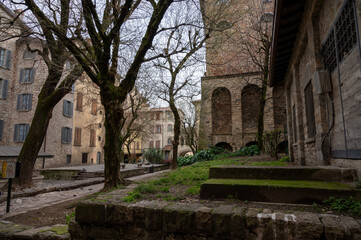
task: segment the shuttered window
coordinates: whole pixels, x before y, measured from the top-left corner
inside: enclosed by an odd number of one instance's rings
[[[149,148],[154,148],[154,141],[150,141],[149,146]]]
[[[92,100],[91,114],[96,115],[97,113],[97,100],[95,99]]]
[[[96,131],[94,130],[90,130],[90,147],[95,147],[96,137]]]
[[[11,57],[11,51],[1,48],[0,49],[0,67],[1,67],[5,68],[10,69]]]
[[[158,125],[156,127],[156,133],[161,133],[161,127],[162,126]]]
[[[172,124],[168,124],[167,128],[167,132],[172,132],[173,128]]]
[[[9,80],[1,79],[0,77],[0,99],[6,99],[7,97],[8,81]]]
[[[71,143],[72,139],[72,129],[67,127],[62,127],[61,132],[61,142],[67,144]]]
[[[32,94],[19,94],[17,100],[17,110],[20,111],[30,111],[32,108]]]
[[[63,103],[63,115],[67,117],[72,117],[73,115],[73,103],[67,100],[64,100]]]
[[[34,68],[25,68],[20,70],[20,74],[19,83],[21,84],[28,83],[32,83],[34,82],[36,69]]]
[[[316,132],[315,123],[314,108],[313,93],[313,89],[311,81],[307,84],[307,85],[304,91],[305,91],[305,95],[306,111],[307,128],[308,138],[311,138],[315,136]]]
[[[160,141],[158,141],[160,140],[156,141],[156,148],[159,149],[160,149]]]
[[[3,138],[4,126],[4,120],[0,120],[0,140],[1,142]]]
[[[14,142],[24,142],[28,133],[30,124],[17,124],[15,125],[14,134]]]
[[[76,110],[81,111],[82,111],[83,103],[83,94],[80,92],[78,92],[77,95]]]
[[[81,135],[82,129],[80,128],[75,128],[75,132],[74,143],[75,146],[81,146]]]

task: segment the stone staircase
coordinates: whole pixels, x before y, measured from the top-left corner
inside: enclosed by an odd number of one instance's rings
[[[209,178],[201,187],[200,199],[225,198],[233,198],[242,200],[268,202],[291,203],[295,203],[310,204],[314,202],[318,203],[332,196],[338,198],[345,197],[347,198],[351,196],[357,199],[361,199],[361,190],[355,189],[354,184],[357,179],[357,170],[350,169],[330,167],[276,166],[218,166],[210,169]]]

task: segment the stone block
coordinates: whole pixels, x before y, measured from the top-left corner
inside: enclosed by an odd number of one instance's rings
[[[79,239],[86,239],[86,234],[88,231],[88,227],[85,225],[81,225],[73,220],[69,223],[68,231],[72,237],[72,238]]]
[[[295,219],[296,223],[295,236],[296,239],[320,239],[323,232],[323,226],[319,219],[318,215],[313,213],[301,213],[299,212],[294,214],[296,218]]]
[[[169,203],[165,202],[153,201],[152,202],[148,202],[144,204],[145,214],[145,227],[146,229],[155,230],[162,229],[163,223],[163,209],[171,203]]]
[[[248,208],[245,214],[246,232],[246,239],[255,239],[257,236],[257,229],[259,225],[257,215],[258,213],[262,212],[262,210],[254,208]]]
[[[133,209],[133,218],[134,225],[140,227],[144,227],[145,221],[145,209],[143,205],[142,206],[143,202],[138,202],[140,203],[133,204],[129,206]]]
[[[163,209],[163,231],[167,233],[173,233],[178,231],[178,228],[177,223],[179,211],[182,205],[180,204],[172,204],[174,205],[167,206],[167,207]]]
[[[76,210],[75,218],[77,222],[94,223],[100,223],[105,222],[106,218],[106,205],[102,204],[98,204],[84,203],[85,204],[81,204],[77,205]]]
[[[133,214],[133,208],[132,208],[125,204],[120,204],[118,205],[107,205],[106,210],[106,221],[107,223],[124,225],[127,224],[133,224],[134,215]]]
[[[212,228],[211,229],[212,210],[213,209],[203,206],[201,207],[199,207],[196,211],[196,222],[195,224],[196,228],[199,232],[206,233],[210,233]]]
[[[246,227],[245,218],[245,214],[246,208],[234,208],[232,212],[231,221],[231,234],[232,238],[239,239],[244,239],[245,237],[245,231]]]
[[[178,210],[177,227],[182,234],[190,234],[193,232],[195,232],[195,227],[194,229],[195,223],[195,209],[196,209],[200,206],[196,205],[191,205],[183,204],[183,205],[179,211]]]
[[[212,212],[212,220],[211,218],[212,224],[212,232],[214,237],[222,239],[228,239],[230,238],[231,226],[231,217],[233,208],[234,207],[225,205],[222,205],[218,207]]]

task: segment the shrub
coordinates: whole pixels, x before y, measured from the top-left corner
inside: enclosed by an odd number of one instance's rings
[[[352,198],[353,197],[347,198],[339,198],[337,199],[333,197],[331,197],[328,199],[323,201],[323,204],[330,207],[332,210],[339,211],[344,211],[349,212],[358,216],[361,216],[361,201],[358,201]]]
[[[258,149],[257,145],[253,145],[248,147],[247,146],[243,147],[239,150],[234,153],[233,155],[238,156],[250,156],[259,155],[260,153],[259,149]]]
[[[163,161],[163,152],[161,150],[153,148],[149,148],[148,150],[143,153],[143,158],[146,160],[151,163],[162,163]]]

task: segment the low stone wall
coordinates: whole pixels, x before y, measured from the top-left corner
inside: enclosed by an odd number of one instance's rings
[[[166,239],[210,239],[286,239],[361,239],[361,222],[353,218],[328,214],[320,214],[300,212],[291,213],[273,212],[268,209],[241,208],[234,205],[222,205],[212,208],[198,204],[175,203],[155,201],[143,201],[133,204],[112,202],[104,203],[95,203],[90,201],[79,204],[76,209],[76,221],[70,222],[69,231],[72,239],[147,239],[151,240]]]

